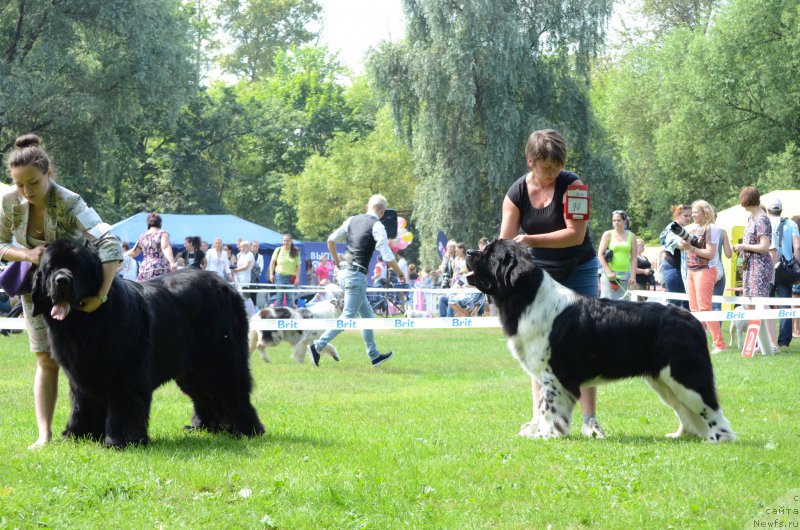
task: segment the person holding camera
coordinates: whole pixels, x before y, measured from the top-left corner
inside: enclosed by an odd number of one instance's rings
[[[678,204],[671,207],[673,220],[661,233],[659,239],[662,246],[661,259],[661,273],[667,292],[676,293],[686,293],[685,287],[681,270],[681,249],[679,245],[681,239],[671,228],[676,227],[685,227],[691,223],[691,206],[684,204]],[[668,303],[688,309],[689,305],[686,301],[670,299]]]
[[[603,270],[600,285],[600,297],[608,299],[623,299],[628,293],[628,289],[635,286],[636,254],[634,247],[636,240],[635,234],[627,229],[628,217],[624,211],[618,210],[612,212],[612,223],[613,229],[605,232],[602,236],[598,248],[598,259]]]
[[[359,316],[363,318],[373,318],[374,314],[367,296],[367,276],[369,262],[375,250],[379,251],[386,264],[397,273],[404,283],[408,283],[408,279],[400,269],[390,248],[386,229],[380,221],[388,207],[386,198],[381,195],[374,195],[368,200],[367,213],[350,217],[328,237],[327,246],[333,261],[339,269],[339,286],[344,292],[344,306],[341,319],[351,319]],[[391,351],[381,354],[375,342],[373,330],[363,329],[361,335],[373,368],[387,361],[394,354]],[[342,329],[332,329],[325,332],[319,339],[308,346],[314,365],[319,367],[320,355],[319,351],[323,348],[340,333]],[[341,259],[337,252],[336,242],[347,242],[345,257]]]
[[[712,229],[715,218],[714,210],[709,203],[703,200],[697,200],[692,205],[692,217],[695,222],[686,229],[681,229],[682,240],[679,245],[685,253],[687,266],[687,281],[686,288],[689,298],[689,304],[691,312],[702,311],[711,311],[714,286],[717,280],[717,269],[714,263],[718,256],[719,232]],[[711,353],[715,354],[724,351],[726,347],[719,321],[710,321],[705,324],[711,332],[714,347]]]

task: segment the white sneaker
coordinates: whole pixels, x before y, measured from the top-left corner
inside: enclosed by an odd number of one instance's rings
[[[719,354],[725,352],[725,350],[726,349],[722,348],[715,347],[710,353],[713,355]]]
[[[604,439],[605,437],[605,432],[595,418],[590,418],[588,422],[582,424],[581,431],[583,435],[591,438]]]

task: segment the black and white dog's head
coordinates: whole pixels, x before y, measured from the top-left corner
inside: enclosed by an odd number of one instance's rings
[[[96,294],[102,282],[102,266],[98,258],[78,242],[73,240],[59,240],[47,247],[34,274],[32,287],[33,315],[48,314],[55,320],[64,320],[72,308],[78,307],[83,298]]]
[[[535,293],[542,281],[544,272],[536,266],[530,256],[530,251],[528,247],[510,240],[495,240],[490,243],[482,250],[468,250],[466,261],[467,268],[472,272],[467,277],[467,282],[484,293],[492,296],[499,300],[515,297],[521,294],[520,290],[524,289],[531,293]]]

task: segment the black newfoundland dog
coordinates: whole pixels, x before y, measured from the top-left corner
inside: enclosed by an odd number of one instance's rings
[[[43,314],[46,323],[52,355],[68,376],[71,390],[72,411],[63,435],[104,440],[106,445],[117,447],[148,442],[148,423],[153,390],[172,379],[195,403],[191,427],[248,436],[263,434],[264,429],[249,399],[252,387],[247,339],[248,321],[240,294],[213,273],[186,269],[142,283],[115,279],[105,303],[92,313],[85,313],[77,309],[82,298],[96,294],[102,282],[101,262],[92,252],[75,241],[61,240],[49,245],[34,276],[32,294],[35,314]]]
[[[680,421],[679,431],[668,436],[677,437],[687,432],[712,442],[732,441],[735,436],[719,405],[706,336],[700,323],[687,311],[654,303],[603,300],[581,296],[559,284],[533,262],[528,248],[509,240],[491,242],[483,251],[469,250],[466,261],[469,271],[468,282],[495,299],[510,351],[526,372],[541,383],[541,399],[532,421],[522,426],[521,435],[536,438],[565,437],[569,432],[572,411],[582,386],[631,377],[643,377],[665,403],[675,410]]]

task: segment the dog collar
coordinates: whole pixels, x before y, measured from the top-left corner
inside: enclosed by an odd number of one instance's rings
[[[96,297],[102,302],[100,303],[104,303],[107,301],[108,297],[107,295],[96,295]]]

